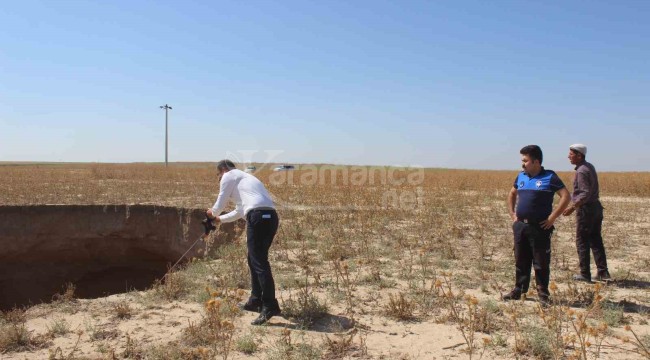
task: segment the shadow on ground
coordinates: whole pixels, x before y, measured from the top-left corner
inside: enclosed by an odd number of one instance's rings
[[[616,302],[607,302],[608,306],[622,308],[624,312],[629,313],[645,314],[650,313],[650,306],[629,301],[625,300],[626,299]]]
[[[621,288],[646,289],[650,288],[650,282],[647,281],[626,279],[624,280],[614,280],[609,283],[612,285]]]
[[[346,332],[354,327],[354,321],[351,319],[343,316],[327,314],[307,326],[299,323],[292,322],[288,323],[285,322],[281,323],[267,323],[268,326],[280,327],[295,330],[303,330],[316,332],[333,334]],[[288,322],[292,320],[285,318]]]

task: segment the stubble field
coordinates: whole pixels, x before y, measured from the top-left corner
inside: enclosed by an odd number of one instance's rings
[[[77,299],[72,283],[49,303],[3,312],[0,318],[0,359],[334,359],[351,358],[374,359],[501,359],[524,358],[559,359],[650,359],[650,173],[600,173],[601,200],[605,208],[603,235],[613,282],[592,284],[574,283],[570,279],[577,270],[573,216],[559,218],[553,238],[551,274],[553,305],[545,309],[538,305],[534,291],[525,300],[505,303],[499,299],[515,282],[512,231],[504,200],[518,171],[487,171],[311,166],[279,174],[263,168],[254,174],[265,183],[277,204],[281,222],[270,256],[284,317],[274,317],[267,326],[255,327],[248,324],[257,314],[239,311],[234,304],[248,295],[249,285],[244,234],[227,243],[214,234],[215,246],[207,259],[195,259],[146,291],[133,291],[97,299]],[[168,168],[153,164],[1,164],[0,169],[0,205],[49,204],[147,204],[191,208],[211,207],[219,190],[214,164],[173,164]],[[558,173],[571,191],[572,172]]]

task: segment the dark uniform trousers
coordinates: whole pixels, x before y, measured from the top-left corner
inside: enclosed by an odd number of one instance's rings
[[[551,237],[554,227],[548,230],[542,229],[538,221],[516,221],[513,225],[516,274],[516,287],[523,293],[528,292],[530,280],[531,266],[534,267],[538,294],[549,295],[550,268],[551,250]]]
[[[577,223],[576,244],[579,261],[581,275],[589,279],[591,278],[590,267],[590,248],[593,252],[594,260],[596,264],[599,275],[605,275],[608,269],[605,251],[602,236],[603,207],[599,201],[585,204],[578,208],[576,216]]]
[[[276,211],[271,209],[253,209],[248,212],[246,216],[247,224],[247,239],[248,261],[251,277],[251,300],[255,301],[261,299],[263,305],[270,308],[274,308],[279,307],[275,295],[275,286],[270,265],[268,259],[269,249],[279,226],[279,219]]]

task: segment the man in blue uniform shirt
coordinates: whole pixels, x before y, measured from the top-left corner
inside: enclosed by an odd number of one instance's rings
[[[542,165],[543,156],[541,148],[536,145],[527,145],[520,150],[523,171],[517,177],[507,199],[508,210],[513,221],[514,245],[516,272],[515,288],[503,296],[503,300],[519,300],[522,294],[527,293],[530,281],[531,265],[535,271],[536,287],[539,301],[544,305],[548,305],[550,295],[548,289],[550,277],[551,239],[555,221],[562,213],[570,202],[570,194],[561,180],[554,171],[544,169]],[[560,195],[560,201],[557,207],[553,211],[553,199],[556,192]]]

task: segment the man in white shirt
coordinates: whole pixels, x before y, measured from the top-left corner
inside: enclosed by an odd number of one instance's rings
[[[272,316],[279,315],[281,311],[275,295],[275,286],[268,257],[268,252],[278,228],[279,220],[274,204],[268,192],[260,180],[252,175],[236,169],[234,163],[229,160],[222,160],[217,164],[220,180],[220,191],[217,199],[213,207],[207,210],[207,216],[219,222],[230,222],[245,217],[247,224],[247,238],[248,260],[251,276],[251,296],[242,308],[246,310],[260,312],[260,316],[251,323],[259,326],[269,320]],[[227,214],[218,216],[225,208],[229,201],[235,202],[235,209]]]

